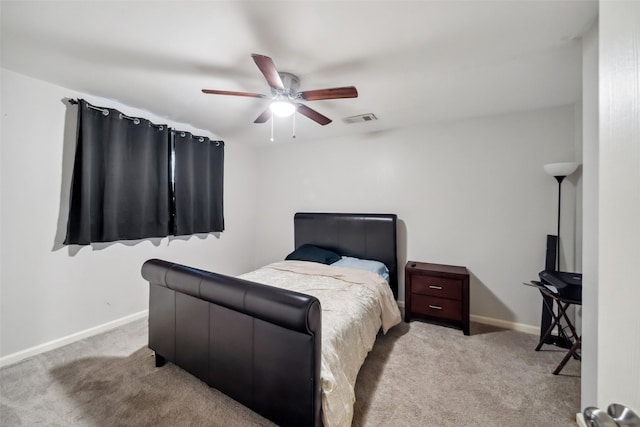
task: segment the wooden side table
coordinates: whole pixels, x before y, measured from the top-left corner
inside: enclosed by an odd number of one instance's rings
[[[453,326],[462,329],[465,335],[469,335],[469,275],[467,267],[409,261],[405,267],[405,319],[407,323],[415,319]]]

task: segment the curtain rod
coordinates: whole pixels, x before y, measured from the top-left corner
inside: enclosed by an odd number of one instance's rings
[[[108,116],[110,112],[109,108],[103,107],[98,107],[91,104],[85,101],[88,108],[98,111],[102,112],[103,115]],[[114,109],[114,111],[118,111],[120,119],[126,119],[131,121],[137,125],[141,123],[141,119],[136,117],[131,117],[126,115],[119,111]],[[148,125],[156,128],[163,131],[165,125],[159,125],[152,123],[148,120]],[[72,99],[68,99],[69,102],[74,105],[79,104],[78,100]]]
[[[225,143],[221,140],[214,140],[207,137],[192,135],[194,134],[190,134],[192,138],[198,139],[198,141],[202,143],[203,142],[208,139],[209,141],[210,142],[215,143],[216,146],[220,146],[221,143]],[[179,134],[180,137],[185,137],[188,132],[176,130],[174,129],[170,129],[171,133],[175,135],[175,134]]]
[[[98,111],[102,111],[103,115],[108,116],[110,112],[108,108],[102,107],[97,107],[85,101],[88,108]],[[204,142],[205,139],[209,139],[210,142],[215,142],[217,147],[224,141],[220,140],[213,140],[207,137],[197,136],[191,134],[193,138],[197,138],[199,142]],[[119,112],[119,117],[133,121],[136,125],[140,123],[141,120],[139,118],[131,117],[125,115],[117,110],[114,110]],[[181,137],[185,137],[188,132],[175,130],[167,126],[167,128],[170,132],[174,134],[179,133]],[[163,130],[165,125],[159,125],[152,123],[148,120],[148,125],[158,128],[159,130]],[[68,102],[73,105],[79,104],[78,100],[74,99],[68,99]]]

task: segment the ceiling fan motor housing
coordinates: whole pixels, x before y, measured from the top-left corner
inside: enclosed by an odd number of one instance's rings
[[[299,89],[300,85],[300,79],[295,75],[290,73],[284,72],[278,72],[284,86],[284,90],[280,91],[276,89],[272,88],[271,89],[273,96],[281,95],[290,99],[295,99]]]

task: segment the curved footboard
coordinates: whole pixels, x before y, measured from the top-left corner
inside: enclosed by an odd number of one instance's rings
[[[149,322],[149,348],[155,351],[158,365],[168,360],[258,413],[282,426],[320,426],[321,390],[320,374],[321,354],[321,313],[319,300],[312,296],[164,261],[155,259],[144,262],[141,275],[150,283]]]

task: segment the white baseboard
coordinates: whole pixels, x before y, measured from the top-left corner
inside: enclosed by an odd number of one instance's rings
[[[540,327],[531,325],[512,322],[494,318],[477,315],[470,314],[470,320],[478,323],[487,324],[493,326],[499,327],[504,329],[515,330],[523,332],[530,334],[539,335],[540,333]],[[400,309],[402,313],[404,313],[405,303],[404,301],[397,301],[397,304]]]
[[[148,316],[148,309],[143,311],[100,325],[54,340],[5,356],[0,358],[0,367],[10,365],[41,353],[55,349],[74,342],[115,328],[120,326]],[[522,331],[522,332],[539,335],[540,331],[538,327],[477,315],[470,315],[470,320],[476,322],[490,325],[506,329]],[[404,301],[398,301],[398,305],[402,311],[404,308]]]
[[[576,421],[579,427],[588,427],[582,413],[577,413],[576,416]]]
[[[148,310],[144,310],[130,315],[75,333],[11,354],[0,358],[0,367],[2,367],[13,364],[25,359],[63,346],[85,338],[105,332],[120,326],[148,316]]]
[[[476,322],[490,325],[506,329],[515,330],[531,334],[540,335],[540,328],[532,325],[525,324],[482,316],[470,314],[470,320]]]

